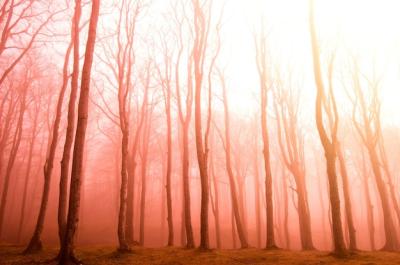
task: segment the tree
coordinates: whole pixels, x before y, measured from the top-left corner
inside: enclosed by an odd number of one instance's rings
[[[342,187],[343,185],[343,191],[345,203],[346,219],[348,228],[349,236],[349,249],[352,251],[358,250],[357,249],[356,232],[353,219],[352,206],[350,194],[349,179],[346,166],[345,159],[344,155],[339,142],[337,142],[337,147],[336,145],[339,163],[340,173],[342,177],[343,182]]]
[[[274,107],[276,116],[277,126],[278,143],[280,148],[282,160],[285,166],[294,178],[296,185],[297,204],[301,243],[302,249],[307,250],[315,249],[312,238],[311,224],[306,183],[306,171],[304,153],[304,142],[302,133],[298,126],[299,95],[294,91],[291,84],[289,84],[285,87],[282,78],[278,77],[275,93]],[[289,80],[291,77],[289,73]]]
[[[163,43],[164,55],[163,53],[164,69],[164,74],[162,74],[160,68],[157,68],[161,80],[161,84],[163,91],[164,103],[166,116],[167,132],[166,140],[167,150],[166,180],[165,190],[166,188],[167,210],[168,232],[168,241],[167,245],[171,247],[174,243],[173,219],[172,210],[171,181],[172,161],[172,141],[171,100],[171,83],[172,67],[171,60],[173,55],[169,54],[167,43],[164,39]]]
[[[32,176],[31,172],[32,166],[32,161],[34,149],[36,142],[37,135],[40,128],[38,128],[40,109],[42,103],[40,99],[40,95],[33,95],[34,106],[33,110],[33,114],[31,112],[31,116],[33,115],[33,121],[29,143],[28,155],[28,159],[24,176],[24,181],[22,199],[22,203],[20,215],[20,218],[17,235],[18,242],[21,242],[21,235],[25,220],[26,206],[28,192],[28,188],[29,180]]]
[[[8,161],[5,173],[4,180],[3,189],[0,204],[0,237],[3,230],[3,226],[5,215],[5,209],[7,202],[7,197],[9,189],[9,184],[12,171],[18,151],[20,145],[23,127],[24,119],[24,115],[28,105],[27,100],[27,94],[30,82],[32,82],[32,65],[27,65],[22,81],[18,87],[17,87],[19,95],[19,102],[20,100],[18,115],[17,123],[15,127],[15,130],[11,146],[9,153]]]
[[[90,85],[91,71],[93,60],[93,55],[95,46],[97,29],[97,25],[99,14],[100,4],[100,0],[93,0],[88,33],[84,62],[82,69],[82,73],[81,88],[78,106],[78,119],[76,130],[72,164],[71,177],[70,192],[68,214],[65,236],[59,254],[61,265],[73,263],[79,263],[75,257],[74,252],[74,238],[79,220],[80,194],[83,156],[84,152],[85,139],[88,117],[88,108]],[[75,4],[80,5],[80,1],[77,0]]]
[[[194,241],[191,217],[190,200],[189,171],[189,128],[192,114],[193,96],[193,91],[192,60],[188,60],[186,68],[187,76],[187,86],[185,104],[183,107],[183,100],[181,94],[182,85],[180,81],[181,76],[180,71],[181,60],[184,51],[183,34],[183,18],[179,18],[175,7],[174,18],[177,24],[177,39],[179,43],[174,72],[175,76],[175,85],[179,119],[182,129],[182,172],[183,194],[183,213],[186,238],[186,248],[194,248]]]
[[[240,214],[239,210],[239,206],[236,187],[233,170],[232,171],[231,152],[230,125],[230,121],[229,106],[227,95],[225,82],[224,78],[223,73],[220,72],[220,77],[222,85],[223,93],[224,116],[225,134],[225,139],[224,146],[226,161],[226,169],[228,174],[232,205],[236,227],[239,238],[241,244],[241,248],[247,248],[248,246],[247,240],[244,231],[242,220],[243,220]]]
[[[331,209],[331,213],[333,229],[334,251],[335,254],[341,256],[346,255],[346,249],[344,241],[341,220],[341,216],[340,201],[337,181],[336,166],[337,129],[339,120],[336,106],[335,95],[334,97],[332,86],[329,86],[328,92],[326,93],[322,75],[320,59],[320,54],[314,20],[314,0],[309,0],[309,24],[312,53],[314,77],[317,90],[316,101],[316,123],[320,139],[325,152],[326,164],[329,186],[329,194]],[[331,125],[330,135],[329,136],[324,124],[323,112],[327,115]],[[331,59],[331,66],[329,80],[330,84],[332,81],[332,72],[333,62]]]
[[[0,58],[4,58],[5,51],[12,50],[22,50],[11,58],[10,62],[3,70],[0,74],[0,86],[1,88],[7,77],[25,56],[35,43],[36,39],[45,27],[52,19],[54,16],[63,11],[61,10],[56,12],[46,11],[52,7],[37,1],[11,0],[5,0],[0,6],[0,28],[1,32],[0,41]],[[20,39],[27,40],[23,43],[15,42],[16,39]],[[49,12],[43,19],[43,14],[48,12]]]
[[[378,149],[381,138],[380,103],[378,95],[379,83],[380,80],[376,78],[375,72],[372,80],[365,77],[365,90],[369,91],[371,96],[367,98],[363,91],[363,83],[360,77],[362,74],[355,57],[353,61],[354,71],[352,72],[354,96],[352,100],[353,106],[353,124],[364,145],[367,150],[375,181],[377,187],[383,213],[383,220],[385,235],[385,243],[382,249],[389,251],[393,251],[399,249],[399,240],[396,233],[396,229],[392,217],[392,212],[390,205],[386,184],[383,179],[381,168],[382,160],[379,156]]]
[[[274,232],[274,218],[273,205],[272,182],[272,177],[270,159],[270,151],[268,131],[267,111],[268,95],[269,86],[268,81],[268,71],[266,59],[266,35],[264,31],[264,26],[262,25],[261,34],[258,39],[255,36],[256,56],[256,61],[260,84],[260,98],[261,116],[260,114],[261,122],[261,132],[263,143],[263,151],[265,175],[266,210],[266,220],[267,224],[266,235],[266,249],[272,249],[276,248]]]

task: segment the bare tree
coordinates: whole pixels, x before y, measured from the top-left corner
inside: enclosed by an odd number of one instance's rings
[[[74,242],[75,234],[79,220],[80,196],[83,156],[84,154],[85,138],[88,119],[88,112],[91,71],[93,60],[93,55],[95,46],[97,29],[97,25],[99,14],[100,4],[100,0],[93,0],[88,33],[84,62],[82,70],[82,75],[81,88],[78,106],[78,119],[76,130],[71,174],[70,195],[67,223],[65,235],[59,254],[61,265],[73,263],[81,263],[75,258],[74,249]],[[76,4],[79,5],[81,1],[77,0]]]
[[[41,96],[38,92],[38,95],[34,95],[32,100],[34,104],[33,109],[33,119],[32,124],[31,135],[29,140],[28,159],[24,176],[24,181],[22,199],[22,204],[21,208],[19,226],[18,225],[17,239],[20,244],[21,241],[21,235],[22,231],[25,221],[26,205],[27,201],[28,189],[29,180],[33,174],[31,174],[33,154],[37,136],[40,129],[38,125],[39,123],[39,118],[40,110],[42,103],[40,97]]]
[[[298,121],[299,103],[300,99],[298,94],[293,89],[292,85],[288,84],[286,88],[282,79],[278,76],[274,102],[277,125],[278,142],[281,152],[282,161],[293,176],[296,184],[296,191],[300,234],[302,249],[307,250],[315,249],[312,238],[311,224],[306,183],[306,173],[304,153],[304,142],[301,130],[299,128]],[[291,79],[291,75],[287,78]]]
[[[261,132],[263,143],[264,168],[265,170],[265,183],[266,205],[266,221],[267,225],[266,232],[266,249],[272,249],[276,248],[276,245],[274,233],[274,216],[273,205],[272,182],[272,177],[270,159],[270,151],[268,131],[267,111],[268,95],[269,86],[268,73],[266,44],[266,34],[264,30],[264,25],[262,25],[262,29],[259,38],[255,36],[256,56],[256,61],[260,84],[260,96],[261,116],[260,114],[261,122]]]
[[[183,57],[184,48],[183,31],[183,25],[184,19],[179,18],[179,17],[175,7],[174,18],[177,24],[177,38],[179,43],[174,72],[175,74],[175,85],[178,109],[179,120],[182,127],[182,172],[183,194],[183,211],[184,223],[186,238],[186,248],[194,248],[194,241],[192,223],[191,219],[190,198],[189,171],[189,128],[192,114],[193,94],[192,60],[188,60],[187,65],[187,86],[185,104],[183,107],[183,100],[181,94],[182,85],[180,81],[181,76],[180,73],[181,58]]]
[[[334,96],[332,87],[330,84],[328,92],[326,92],[322,74],[320,58],[320,53],[315,26],[314,15],[314,0],[309,0],[309,6],[310,10],[309,15],[309,22],[314,73],[315,82],[317,90],[316,103],[316,123],[320,139],[325,152],[326,164],[329,186],[329,194],[331,209],[331,213],[333,229],[334,251],[335,254],[341,256],[346,255],[346,249],[344,241],[341,219],[340,201],[337,181],[336,166],[337,129],[339,120],[336,105],[335,96]],[[329,136],[324,124],[323,112],[327,116],[330,122],[330,134]],[[330,61],[329,82],[332,83],[333,60]]]
[[[237,231],[241,245],[241,248],[247,248],[248,246],[247,238],[246,238],[243,225],[243,219],[240,215],[244,214],[242,210],[240,214],[239,207],[236,184],[232,167],[231,154],[231,148],[230,125],[230,120],[229,105],[227,96],[225,80],[222,72],[219,72],[221,82],[223,91],[224,118],[225,132],[225,139],[220,139],[223,141],[223,145],[225,152],[226,164],[226,168],[229,180],[230,192],[231,196],[232,208],[233,212]]]
[[[7,202],[9,187],[10,179],[18,151],[20,145],[23,127],[24,119],[24,115],[28,105],[27,98],[27,94],[30,82],[32,82],[32,65],[27,65],[26,69],[20,84],[17,88],[18,90],[20,103],[19,104],[18,117],[13,138],[12,137],[12,141],[11,148],[9,152],[8,161],[4,177],[4,181],[1,199],[0,204],[0,238],[3,231],[3,225],[5,217],[5,209]]]
[[[383,179],[381,168],[382,160],[379,156],[378,150],[381,137],[380,104],[378,93],[380,79],[376,79],[375,72],[372,80],[371,80],[364,76],[365,86],[371,94],[369,100],[362,90],[363,83],[360,76],[362,75],[361,71],[358,65],[357,59],[354,58],[353,62],[354,70],[352,74],[354,95],[352,100],[353,106],[353,123],[368,153],[373,173],[374,174],[383,213],[383,219],[385,234],[385,243],[383,248],[384,250],[393,251],[399,249],[399,240],[397,236],[396,229],[392,217],[392,212],[390,206],[389,198],[386,184]]]
[[[4,57],[5,51],[12,50],[19,50],[15,57],[12,57],[9,64],[0,73],[0,86],[1,88],[7,77],[27,54],[34,44],[39,35],[54,16],[63,11],[63,10],[55,12],[45,10],[50,9],[52,6],[47,6],[39,1],[9,0],[5,0],[0,5],[0,29],[1,33],[0,40],[0,58]],[[26,40],[23,44],[15,41],[16,39],[21,39]]]

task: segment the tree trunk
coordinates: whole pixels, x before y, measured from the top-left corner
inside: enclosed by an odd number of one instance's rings
[[[362,151],[362,173],[361,173],[363,177],[362,181],[365,199],[366,200],[367,220],[368,227],[369,233],[370,247],[372,251],[376,251],[375,240],[375,233],[374,216],[373,212],[374,208],[371,198],[370,193],[368,182],[369,182],[369,175],[366,168],[366,163],[364,154]]]
[[[282,164],[282,173],[281,175],[282,185],[284,204],[283,209],[284,207],[284,232],[286,244],[286,249],[290,249],[290,240],[288,222],[288,210],[289,205],[288,200],[288,191],[287,178],[286,174],[285,169]]]
[[[244,232],[242,220],[243,220],[240,215],[239,208],[239,204],[237,196],[236,186],[232,169],[231,160],[230,132],[230,125],[229,108],[228,101],[226,93],[226,89],[223,81],[223,102],[224,106],[225,128],[225,147],[226,165],[226,169],[228,174],[232,205],[235,218],[236,227],[241,245],[241,248],[247,248],[248,246],[247,240]],[[241,213],[244,214],[244,212]]]
[[[399,246],[399,242],[397,236],[395,226],[392,218],[390,206],[387,192],[386,185],[383,180],[380,168],[380,163],[376,151],[372,146],[368,146],[368,152],[370,159],[373,173],[374,173],[376,185],[377,185],[379,196],[381,200],[381,205],[383,213],[383,218],[386,241],[385,239],[385,244],[382,249],[388,251],[393,251],[398,250]]]
[[[25,212],[28,188],[29,181],[31,174],[32,157],[37,135],[38,116],[39,114],[39,107],[35,109],[34,118],[31,138],[30,141],[28,154],[28,158],[25,175],[24,176],[24,184],[22,198],[22,203],[20,215],[20,220],[18,228],[17,237],[18,243],[21,243],[21,235],[25,219]]]
[[[256,142],[255,148],[254,169],[254,186],[255,194],[254,192],[255,207],[256,217],[255,215],[256,221],[256,229],[257,243],[257,247],[260,248],[261,246],[261,223],[260,202],[261,198],[260,193],[259,173],[258,160],[258,156],[257,147],[258,137],[254,137],[257,139]]]
[[[139,244],[144,247],[145,233],[145,227],[146,193],[147,172],[148,156],[148,148],[150,139],[151,119],[151,113],[146,113],[146,118],[145,125],[143,133],[142,159],[141,170],[141,179],[142,183],[140,203],[140,225]]]
[[[122,135],[121,148],[121,176],[120,199],[118,220],[118,237],[119,245],[118,250],[122,252],[129,251],[128,241],[126,237],[126,225],[125,227],[127,208],[128,172],[127,166],[128,162],[128,138],[129,132],[127,126],[121,126]],[[122,119],[126,119],[125,113],[120,113],[120,115],[124,115]]]
[[[214,213],[215,225],[216,243],[217,249],[221,249],[221,232],[220,225],[219,206],[219,192],[218,183],[215,172],[213,161],[211,157],[210,158],[210,164],[211,176],[213,181],[214,193]]]
[[[61,162],[61,171],[59,185],[58,217],[58,229],[60,244],[61,246],[64,239],[67,224],[68,190],[68,183],[70,164],[72,147],[74,139],[75,122],[76,124],[75,116],[76,100],[78,91],[80,54],[79,50],[80,42],[80,36],[79,26],[81,14],[81,1],[77,0],[76,2],[74,15],[71,28],[72,28],[71,37],[71,44],[73,47],[73,67],[71,81],[71,88],[68,106],[67,125],[64,147]],[[68,68],[68,61],[65,67]],[[59,125],[57,123],[57,131]]]
[[[90,21],[84,62],[82,70],[82,75],[80,96],[78,106],[78,120],[76,130],[72,164],[69,205],[66,232],[59,254],[60,260],[60,265],[75,263],[81,263],[74,257],[74,244],[75,234],[79,220],[80,196],[81,184],[82,166],[84,151],[86,131],[88,118],[89,96],[91,73],[96,37],[97,24],[99,15],[100,0],[93,0]],[[77,0],[79,6],[81,1]]]
[[[166,186],[167,206],[168,218],[167,216],[168,222],[168,241],[167,245],[171,247],[174,243],[174,235],[173,220],[172,209],[171,186],[171,181],[172,159],[172,137],[171,114],[171,92],[169,84],[167,88],[166,108],[167,130],[167,163],[166,182]]]
[[[261,132],[263,143],[263,153],[264,161],[265,179],[266,213],[266,249],[275,249],[276,245],[274,233],[274,217],[273,204],[272,181],[272,177],[270,161],[269,138],[268,134],[267,119],[267,107],[268,99],[267,95],[268,91],[267,76],[266,51],[266,39],[265,32],[261,32],[262,36],[260,38],[259,43],[256,43],[256,60],[260,84],[260,99],[261,115],[260,119],[261,125]]]
[[[3,188],[0,205],[0,239],[3,230],[3,226],[5,215],[5,211],[6,207],[9,188],[10,179],[15,160],[17,155],[21,140],[22,132],[23,128],[24,114],[26,110],[26,100],[28,88],[28,76],[26,76],[24,82],[22,83],[22,87],[23,91],[22,91],[19,114],[14,136],[13,139],[8,161],[5,173]]]
[[[337,115],[335,118],[335,124],[331,130],[331,139],[329,139],[323,123],[322,105],[325,97],[324,87],[321,70],[319,49],[318,45],[316,32],[314,22],[314,0],[309,0],[309,6],[310,10],[309,17],[311,44],[313,58],[314,76],[317,89],[316,104],[316,122],[319,135],[325,154],[327,171],[329,186],[329,193],[331,208],[334,245],[334,254],[341,256],[346,255],[346,249],[344,241],[341,220],[340,200],[339,195],[337,180],[335,161],[336,161],[336,152],[335,148],[336,144],[336,138],[338,119]],[[335,104],[332,104],[334,109],[336,107],[333,94],[330,94],[330,100]],[[327,115],[332,117],[332,110],[327,110]]]
[[[352,207],[349,186],[349,182],[348,177],[347,170],[344,157],[339,143],[337,143],[337,150],[340,167],[340,171],[343,181],[343,191],[345,203],[346,218],[347,222],[349,237],[349,249],[353,251],[357,250],[356,231],[354,225],[352,211]]]

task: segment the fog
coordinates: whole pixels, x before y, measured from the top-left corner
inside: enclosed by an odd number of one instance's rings
[[[178,246],[205,249],[255,248],[329,251],[341,255],[357,250],[400,250],[400,222],[399,194],[400,124],[398,106],[400,79],[400,33],[395,1],[294,1],[186,0],[50,1],[3,0],[0,6],[0,242],[22,246],[27,253],[40,251],[43,246],[60,246],[60,260],[74,260],[74,249],[87,246],[113,246],[122,253],[138,246],[151,247]]]

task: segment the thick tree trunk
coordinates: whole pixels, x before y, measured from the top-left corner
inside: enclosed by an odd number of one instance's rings
[[[84,154],[85,138],[88,119],[89,96],[91,73],[96,37],[97,25],[99,14],[100,4],[100,0],[93,0],[86,48],[84,62],[82,70],[82,76],[80,96],[78,106],[78,120],[76,130],[71,175],[70,196],[66,231],[60,251],[59,255],[60,261],[60,265],[75,263],[81,263],[76,260],[74,253],[74,243],[75,235],[79,220],[80,197],[83,156]],[[81,3],[77,0],[77,5]]]

